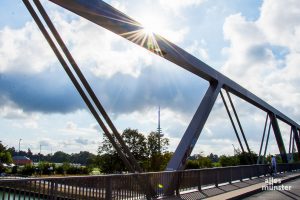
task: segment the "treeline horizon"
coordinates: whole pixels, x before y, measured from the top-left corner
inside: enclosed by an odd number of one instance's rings
[[[99,146],[96,155],[87,151],[81,151],[78,153],[73,153],[69,154],[62,151],[57,151],[53,154],[46,154],[46,155],[38,153],[36,154],[32,153],[30,149],[26,151],[21,151],[19,152],[13,147],[8,148],[0,143],[0,158],[2,163],[5,163],[5,160],[12,161],[8,154],[12,156],[25,156],[29,158],[34,162],[59,163],[71,163],[80,164],[91,169],[97,168],[102,173],[116,173],[125,171],[129,171],[125,166],[118,154],[104,134],[103,141]],[[157,132],[152,132],[146,136],[135,129],[128,128],[124,130],[121,136],[131,152],[144,171],[160,171],[165,169],[167,164],[174,153],[168,151],[169,143],[169,139],[165,137],[159,137]],[[235,155],[231,156],[227,155],[218,155],[211,153],[205,157],[202,153],[191,155],[188,159],[185,169],[194,169],[216,167],[234,166],[239,165],[256,164],[258,155],[253,152],[248,153],[242,152],[236,148]],[[264,160],[266,165],[270,160],[270,154]],[[281,158],[277,156],[278,163],[281,163]],[[294,156],[294,160],[297,161],[298,156]]]

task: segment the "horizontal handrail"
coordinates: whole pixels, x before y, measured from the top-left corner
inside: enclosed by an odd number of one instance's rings
[[[167,188],[163,188],[171,180],[173,180],[173,185],[169,186],[173,192],[173,193],[191,189],[196,189],[200,190],[205,186],[213,185],[218,186],[219,184],[230,183],[234,181],[242,181],[245,179],[250,179],[257,177],[265,176],[270,173],[269,165],[259,165],[248,165],[225,167],[199,169],[195,169],[176,171],[151,172],[147,173],[115,174],[106,175],[88,176],[55,177],[39,178],[5,179],[0,179],[0,188],[4,191],[3,195],[8,195],[12,196],[25,195],[36,198],[39,197],[59,197],[69,199],[75,198],[102,199],[123,199],[130,198],[139,199],[145,197],[145,192],[137,181],[136,177],[142,177],[149,181],[150,185],[155,191],[157,196],[164,196]],[[277,172],[282,172],[296,170],[300,169],[300,163],[291,163],[287,164],[277,164]]]

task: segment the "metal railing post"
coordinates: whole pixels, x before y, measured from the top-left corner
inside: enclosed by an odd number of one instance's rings
[[[105,190],[105,200],[111,200],[112,198],[112,182],[111,177],[106,177],[105,183],[106,181]]]
[[[198,173],[198,191],[199,191],[203,190],[201,188],[201,172],[203,171],[199,170]]]

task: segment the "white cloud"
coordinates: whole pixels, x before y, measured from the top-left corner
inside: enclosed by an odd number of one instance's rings
[[[192,6],[198,6],[202,4],[202,3],[206,1],[206,0],[175,0],[159,0],[159,2],[161,5],[162,6],[166,8],[166,9],[170,9],[176,12],[177,12],[181,9],[186,8]]]
[[[112,5],[110,6],[112,6],[118,10],[124,13],[127,11],[126,6],[124,3],[125,2],[121,2],[116,0],[112,0],[110,4]]]
[[[17,119],[26,119],[28,116],[23,110],[18,108],[14,108],[8,105],[7,105],[0,107],[0,116],[3,118],[8,119],[12,119],[16,120]]]
[[[37,73],[42,71],[51,66],[54,62],[53,55],[45,40],[41,34],[37,29],[35,24],[32,22],[27,22],[23,28],[17,29],[13,29],[9,27],[4,27],[4,29],[0,30],[0,58],[1,56],[0,65],[0,73],[14,72],[31,73]]]
[[[138,76],[142,67],[146,67],[150,65],[152,61],[150,53],[137,47],[124,39],[108,31],[81,18],[73,17],[71,21],[68,17],[73,15],[69,13],[54,11],[51,16],[60,33],[67,43],[75,58],[78,62],[81,68],[89,71],[97,76],[109,77],[117,73],[129,74],[133,76]],[[0,72],[5,73],[11,72],[26,73],[39,73],[44,71],[57,63],[57,59],[36,25],[32,21],[26,23],[24,27],[17,29],[6,27],[0,31],[0,61]]]
[[[206,61],[209,59],[209,55],[206,48],[206,44],[204,40],[201,40],[200,44],[198,41],[193,41],[192,45],[191,45],[185,49],[193,55],[197,57],[201,60]]]
[[[300,2],[296,1],[277,1],[265,0],[261,8],[261,13],[259,19],[255,21],[248,21],[240,14],[231,15],[226,20],[224,27],[224,37],[230,42],[230,46],[224,50],[228,58],[222,70],[226,74],[254,93],[261,97],[275,107],[282,111],[289,116],[295,119],[299,118],[300,114],[299,109],[300,104],[298,100],[300,95],[299,87],[300,85],[300,74],[297,72],[300,64],[300,51],[299,47],[300,35]]]
[[[86,137],[90,134],[97,134],[97,130],[95,125],[90,125],[90,126],[86,128],[87,127],[79,127],[76,123],[72,121],[68,121],[66,124],[65,128],[58,130],[64,133],[81,136],[86,136]]]
[[[285,46],[287,46],[291,51],[295,51],[299,52],[300,40],[300,1],[290,0],[283,1],[277,0],[265,0],[262,6],[260,19],[256,23],[267,36],[269,41],[274,44]]]
[[[67,121],[66,128],[68,130],[76,130],[77,128],[77,124],[73,123],[75,122],[70,121],[68,123]]]

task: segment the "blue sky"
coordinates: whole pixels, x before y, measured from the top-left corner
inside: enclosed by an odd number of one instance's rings
[[[236,81],[299,123],[300,76],[298,72],[300,47],[300,6],[299,2],[273,0],[258,1],[254,0],[157,0],[153,1],[121,0],[105,1],[142,23],[152,26],[156,31],[208,64]],[[30,147],[34,152],[39,152],[39,145],[42,144],[42,153],[48,153],[60,150],[71,153],[83,150],[95,152],[102,139],[102,133],[60,65],[20,0],[2,0],[0,4],[0,128],[1,139],[6,145],[18,147],[18,139],[22,138],[21,147],[23,151]],[[120,132],[128,127],[138,129],[146,135],[157,128],[157,108],[161,106],[162,129],[171,142],[170,151],[175,150],[207,87],[207,82],[115,35],[47,1],[42,1],[69,48]],[[218,99],[195,148],[193,153],[202,153],[233,154],[232,144],[239,146],[221,101]],[[251,148],[257,152],[263,129],[265,113],[237,98],[233,97]],[[289,128],[281,122],[284,140],[287,148]],[[274,139],[272,134],[269,150],[272,154],[278,152]],[[284,12],[282,6],[287,7]]]

